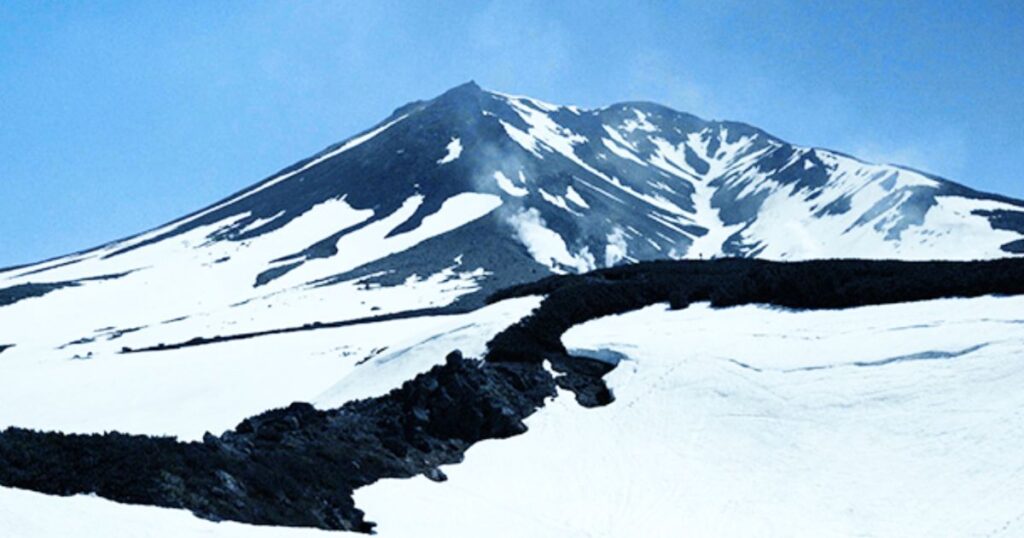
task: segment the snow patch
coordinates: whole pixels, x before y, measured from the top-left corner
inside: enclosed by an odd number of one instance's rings
[[[642,111],[635,109],[633,109],[634,114],[636,119],[628,119],[623,122],[623,127],[626,131],[631,133],[634,131],[638,130],[646,132],[655,132],[659,130],[658,127],[649,121],[646,114]]]
[[[518,186],[501,171],[495,171],[493,176],[498,185],[501,190],[510,195],[516,197],[521,197],[526,196],[530,192],[526,189]]]
[[[567,188],[565,198],[576,205],[580,207],[585,209],[589,209],[590,207],[587,203],[577,191],[570,185]]]
[[[568,205],[562,197],[553,195],[549,193],[543,189],[538,189],[539,194],[541,195],[544,200],[551,204],[572,214],[576,214]]]
[[[532,136],[512,125],[502,120],[498,120],[510,138],[519,145],[540,159],[544,156],[540,153],[537,142]]]
[[[437,161],[437,164],[442,165],[452,162],[459,158],[462,152],[463,148],[459,137],[453,137],[446,147],[447,154],[441,159]]]
[[[272,222],[286,213],[282,210],[267,218],[258,218],[244,227],[238,232],[241,234],[245,234]]]

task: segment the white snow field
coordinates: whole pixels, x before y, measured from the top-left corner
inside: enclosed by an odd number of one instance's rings
[[[384,480],[356,492],[356,500],[383,537],[434,536],[546,537],[696,536],[700,537],[877,536],[1020,536],[1024,531],[1024,420],[1024,331],[1024,297],[984,297],[824,311],[792,311],[755,305],[717,310],[701,304],[676,312],[662,305],[586,323],[570,330],[562,339],[569,349],[618,352],[628,358],[606,377],[617,399],[607,407],[584,410],[565,392],[527,420],[530,431],[516,438],[481,443],[468,450],[465,463],[443,467],[450,480],[437,484],[424,478]],[[539,297],[497,303],[475,314],[430,319],[403,343],[357,367],[336,362],[317,371],[318,381],[290,382],[283,370],[267,369],[292,391],[252,403],[252,409],[302,397],[324,407],[383,392],[437,363],[453,347],[478,355],[491,335],[536,307]],[[0,488],[0,529],[9,537],[88,536],[327,536],[325,531],[271,528],[203,521],[183,511],[123,505],[91,497],[62,498]],[[185,368],[172,382],[182,391],[138,411],[124,410],[119,420],[149,434],[160,430],[194,438],[205,428],[229,427],[242,416],[203,412],[179,413],[178,406],[206,394],[184,378],[197,373]],[[109,425],[75,411],[76,405],[116,415],[115,394],[101,407],[79,387],[53,388],[50,398],[73,388],[75,396],[57,400],[75,431],[104,429]],[[405,320],[323,332],[322,350],[329,350],[352,329],[364,347],[374,346],[372,334],[405,330],[428,320]],[[259,344],[217,344],[191,359],[183,349],[176,360],[243,366],[247,361],[229,358]],[[108,363],[122,381],[170,375],[171,366],[146,372],[124,363]],[[4,423],[37,416],[31,405],[9,408],[11,383],[2,388]],[[312,342],[286,359],[314,362]],[[147,425],[162,413],[178,416],[157,427]],[[132,359],[140,363],[160,361],[157,353]],[[84,384],[104,377],[78,371]],[[257,358],[247,358],[255,371],[268,367]],[[114,382],[96,393],[120,390]],[[159,380],[146,388],[160,392]],[[242,367],[226,376],[245,375]]]
[[[565,393],[528,420],[529,431],[520,437],[478,444],[469,450],[464,463],[443,468],[450,480],[439,485],[424,478],[385,480],[356,492],[356,501],[379,526],[380,536],[599,537],[650,536],[743,537],[837,536],[917,537],[1024,536],[1024,390],[1024,298],[981,298],[969,300],[945,300],[834,311],[797,312],[754,306],[715,310],[699,304],[678,312],[659,306],[574,327],[563,339],[568,347],[616,351],[630,357],[606,377],[617,398],[607,407],[584,411]]]
[[[118,504],[101,498],[89,496],[61,497],[49,496],[27,491],[0,488],[0,535],[9,538],[67,538],[71,537],[112,538],[292,538],[326,537],[333,535],[319,529],[275,527],[262,527],[231,522],[213,522],[197,518],[187,511]]]
[[[70,433],[117,431],[136,434],[171,435],[186,440],[201,439],[205,432],[220,433],[237,425],[244,418],[297,401],[311,401],[327,390],[328,407],[338,407],[348,400],[338,398],[346,394],[361,397],[381,395],[434,365],[443,363],[447,353],[457,348],[472,356],[481,356],[488,338],[532,311],[541,302],[538,296],[497,303],[469,314],[428,316],[260,337],[170,350],[125,354],[99,352],[87,360],[72,360],[52,355],[4,354],[0,364],[0,429],[12,426]],[[388,357],[410,355],[409,359],[390,365]]]
[[[124,346],[136,348],[183,341],[196,337],[276,329],[318,321],[337,321],[419,308],[443,306],[480,288],[476,281],[483,273],[461,270],[456,253],[449,267],[435,274],[416,275],[401,286],[366,289],[354,280],[320,288],[309,283],[413,247],[426,239],[450,231],[495,209],[501,203],[496,196],[467,192],[450,198],[437,213],[427,216],[415,230],[385,238],[392,228],[405,221],[423,201],[413,196],[395,214],[342,237],[337,243],[345,255],[313,261],[266,286],[254,287],[255,270],[274,266],[271,262],[323,233],[367,220],[373,211],[355,211],[342,200],[326,201],[276,231],[245,241],[209,241],[209,234],[227,229],[245,214],[110,258],[104,256],[139,240],[138,238],[59,259],[62,263],[42,272],[52,261],[0,274],[0,287],[65,281],[128,273],[118,278],[82,281],[80,285],[57,290],[42,297],[28,298],[0,308],[0,327],[4,327],[3,344],[18,344],[5,354],[31,357],[49,356],[67,359],[80,355],[115,352]]]

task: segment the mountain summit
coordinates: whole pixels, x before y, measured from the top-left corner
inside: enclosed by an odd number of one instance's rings
[[[871,164],[830,150],[796,146],[743,123],[706,120],[653,103],[629,102],[588,110],[484,90],[471,81],[430,100],[407,104],[370,129],[291,166],[214,205],[146,233],[58,259],[0,272],[0,325],[14,328],[34,318],[27,311],[44,311],[54,322],[45,336],[28,329],[18,347],[90,352],[105,347],[151,347],[162,343],[426,309],[478,304],[493,289],[555,273],[580,272],[630,261],[683,258],[752,257],[780,260],[820,258],[985,259],[1024,254],[1024,202],[987,194],[905,167]],[[95,305],[86,319],[80,315],[84,304]]]

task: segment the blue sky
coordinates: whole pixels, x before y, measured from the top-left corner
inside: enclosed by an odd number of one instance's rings
[[[382,119],[402,103],[433,96],[471,78],[486,88],[528,95],[563,104],[601,106],[618,101],[647,99],[710,118],[746,121],[794,143],[828,147],[873,160],[911,165],[984,190],[1024,197],[1024,128],[1024,4],[1018,0],[964,2],[864,1],[536,2],[293,1],[54,2],[9,0],[0,4],[0,266],[32,261],[91,246],[150,228],[217,200]]]

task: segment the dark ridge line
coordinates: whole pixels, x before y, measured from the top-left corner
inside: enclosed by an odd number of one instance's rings
[[[71,287],[77,287],[87,282],[111,280],[121,278],[135,271],[130,270],[119,273],[115,273],[64,281],[35,283],[31,282],[0,289],[0,307],[13,305],[23,300],[44,296],[56,290]]]
[[[683,308],[694,302],[710,302],[713,308],[749,304],[765,304],[794,309],[833,309],[954,297],[974,297],[996,294],[1024,295],[1024,259],[1015,258],[976,262],[920,262],[848,260],[821,260],[798,262],[778,262],[737,258],[727,258],[705,261],[653,261],[604,269],[581,275],[557,275],[499,291],[488,298],[488,303],[530,295],[545,295],[545,299],[534,313],[496,335],[488,344],[487,360],[503,362],[529,362],[547,358],[567,358],[568,354],[561,341],[561,335],[572,326],[600,317],[619,314],[665,301],[674,309]]]
[[[102,332],[96,332],[91,336],[83,337],[63,344],[55,349],[62,350],[70,347],[88,344],[92,343],[101,338],[107,341],[111,341],[119,339],[125,335],[140,331],[149,327],[147,326],[141,326],[137,327],[132,327],[121,329],[111,328]]]
[[[991,346],[988,342],[963,349],[954,351],[944,351],[934,350],[874,360],[864,360],[840,363],[812,365],[772,371],[782,373],[810,372],[843,368],[867,368],[887,366],[893,364],[908,362],[940,360],[947,360],[961,357]],[[751,370],[763,374],[764,369],[730,358],[728,362],[745,369]]]
[[[452,304],[442,307],[431,307],[330,322],[313,322],[298,326],[209,337],[197,337],[187,341],[168,344],[160,344],[139,348],[125,347],[121,349],[120,354],[129,354],[147,352],[172,350],[218,343],[248,339],[265,336],[309,331],[334,328],[427,316],[444,316],[464,314],[474,311],[475,307]]]
[[[82,261],[82,257],[50,266],[40,268],[20,273],[14,276],[14,278],[20,278],[33,275],[68,266],[78,263]],[[39,262],[39,264],[31,264],[20,267],[18,269],[30,268],[36,265],[40,265],[47,262]],[[48,261],[59,259],[58,257]],[[0,274],[4,271],[0,270]]]
[[[729,358],[727,361],[741,368],[749,370],[760,373],[764,371],[760,368],[754,366],[735,359]]]
[[[414,377],[386,395],[347,403],[341,407],[323,412],[301,402],[252,417],[218,437],[208,433],[201,442],[182,443],[172,438],[118,434],[68,435],[10,428],[0,434],[0,485],[59,495],[90,493],[119,502],[188,509],[203,519],[372,532],[374,526],[354,504],[353,491],[381,479],[423,475],[438,482],[446,479],[439,466],[461,462],[467,449],[480,440],[509,438],[527,431],[523,420],[542,407],[558,386],[574,391],[577,400],[588,406],[605,405],[614,399],[601,377],[614,367],[608,363],[570,356],[559,340],[567,328],[593,319],[664,302],[681,309],[694,302],[709,300],[714,308],[754,303],[809,309],[840,308],[941,298],[1024,293],[1024,259],[966,263],[833,261],[788,263],[733,259],[702,262],[653,262],[577,275],[553,277],[500,292],[489,301],[540,293],[547,296],[530,316],[496,334],[488,343],[485,361],[466,359],[454,351],[444,363]],[[542,364],[548,360],[559,375],[553,376]]]
[[[560,338],[571,327],[599,317],[621,314],[667,301],[671,309],[683,309],[695,302],[710,302],[713,308],[760,303],[788,309],[835,309],[955,297],[975,297],[995,294],[1024,295],[1024,259],[1012,258],[975,262],[863,260],[817,260],[797,262],[780,262],[742,258],[725,258],[712,260],[652,261],[603,269],[580,275],[556,275],[501,290],[487,298],[488,303],[531,295],[545,295],[545,299],[533,313],[494,336],[487,346],[487,362],[539,362],[547,359],[561,376],[555,379],[559,386],[575,393],[577,401],[585,407],[605,406],[615,398],[602,379],[615,365],[598,366],[569,354]],[[754,367],[737,362],[740,367]]]
[[[783,373],[806,372],[837,369],[838,368],[867,368],[887,366],[893,364],[908,362],[938,360],[947,360],[961,357],[989,346],[989,343],[976,345],[959,351],[931,351],[886,358],[873,361],[858,361],[834,364],[815,365],[782,370]]]
[[[24,300],[43,296],[59,289],[79,286],[80,284],[74,281],[66,281],[64,282],[40,284],[32,283],[21,284],[2,289],[0,289],[0,307],[9,306]]]
[[[876,367],[905,362],[937,360],[945,360],[957,358],[976,352],[989,346],[989,343],[983,343],[963,349],[954,351],[941,351],[935,350],[887,358],[874,361],[857,361],[850,364],[855,367]],[[835,366],[848,366],[844,364]]]

